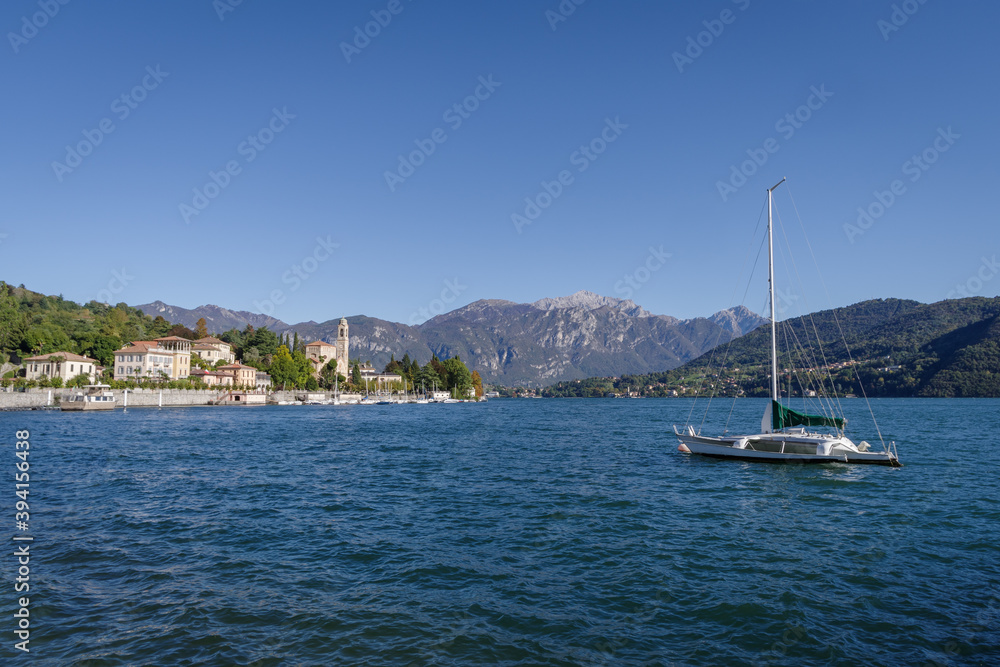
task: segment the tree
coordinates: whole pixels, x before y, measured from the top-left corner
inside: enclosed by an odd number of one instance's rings
[[[319,377],[319,383],[321,387],[328,389],[334,389],[337,384],[344,385],[347,379],[337,372],[337,364],[335,360],[331,360],[320,370]]]
[[[425,389],[446,388],[446,382],[430,363],[419,369],[414,378],[414,387],[420,386]]]
[[[208,337],[209,333],[207,329],[207,323],[204,317],[201,317],[196,323],[195,335],[198,339]]]
[[[352,370],[351,382],[355,387],[359,387],[361,385],[362,381],[359,364],[356,361]]]
[[[297,375],[296,365],[288,348],[283,345],[278,348],[274,356],[270,368],[270,374],[275,387],[290,385],[294,386]]]
[[[22,341],[21,349],[39,353],[52,352],[62,350],[75,351],[75,346],[63,328],[54,323],[44,321],[39,324],[33,324],[28,330]]]
[[[440,384],[442,388],[448,388],[447,382],[448,375],[447,370],[443,364],[434,353],[429,364],[440,378]]]
[[[19,348],[26,332],[28,321],[27,315],[20,310],[20,305],[17,299],[10,295],[10,287],[5,283],[0,281],[0,351],[14,350]]]
[[[167,336],[175,336],[192,340],[196,339],[198,337],[195,332],[183,325],[179,324],[176,324],[167,331]]]
[[[171,324],[166,319],[159,315],[157,315],[148,329],[146,334],[149,339],[154,339],[166,336],[168,331],[170,330]]]
[[[483,391],[482,380],[480,374],[475,369],[471,374],[471,379],[472,385],[475,390],[475,396],[480,399],[483,395]]]
[[[123,341],[116,336],[105,334],[98,334],[88,349],[88,355],[99,361],[102,366],[109,366],[113,365],[114,359],[114,352],[122,347]]]
[[[311,362],[306,356],[304,352],[300,350],[293,353],[292,355],[295,365],[296,373],[295,386],[302,388],[306,387],[309,379],[313,377],[313,368]]]
[[[454,396],[465,396],[468,390],[472,385],[472,378],[468,369],[458,356],[457,356],[442,362],[447,374],[447,386],[452,392]]]

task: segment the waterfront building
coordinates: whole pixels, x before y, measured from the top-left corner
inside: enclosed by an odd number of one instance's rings
[[[191,341],[175,336],[169,336],[150,341],[135,341],[114,353],[115,360],[113,374],[114,380],[135,379],[148,379],[175,380],[187,378],[190,374]]]
[[[23,360],[27,380],[37,380],[44,376],[50,378],[58,377],[66,381],[82,374],[88,375],[90,384],[96,381],[97,360],[64,351],[60,351],[27,358]]]
[[[256,374],[256,389],[259,391],[270,391],[272,386],[272,381],[271,377],[268,373],[258,370]]]
[[[227,386],[233,386],[234,376],[233,372],[217,371],[209,371],[202,369],[196,369],[191,372],[189,377],[193,379],[200,379],[206,387]]]
[[[190,358],[192,342],[187,339],[176,336],[157,338],[156,341],[160,348],[172,353],[173,365],[172,371],[170,375],[170,379],[183,379],[189,376],[190,370]]]
[[[205,361],[214,364],[221,360],[231,364],[236,362],[236,358],[231,345],[217,338],[209,336],[197,339],[192,346],[192,352],[197,354]]]
[[[348,378],[350,372],[349,361],[349,328],[346,318],[341,318],[338,328],[338,335],[335,343],[319,340],[309,343],[305,346],[306,354],[313,368],[313,374],[318,375],[322,368],[332,361],[336,362],[336,372]]]
[[[172,353],[155,345],[137,344],[117,350],[114,354],[115,360],[113,376],[114,380],[134,380],[147,379],[170,380],[174,365],[174,359]]]
[[[256,387],[257,379],[257,369],[251,366],[248,366],[241,363],[235,363],[220,367],[217,371],[232,373],[234,380],[233,382],[234,386],[245,387],[245,388]]]

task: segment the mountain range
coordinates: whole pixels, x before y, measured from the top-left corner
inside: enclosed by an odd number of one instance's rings
[[[779,322],[778,364],[783,392],[801,392],[805,368],[829,367],[837,392],[899,397],[1000,397],[1000,298],[971,297],[924,304],[912,300],[876,299]],[[771,343],[770,328],[766,326],[671,371],[621,379],[620,384],[631,388],[655,387],[649,395],[670,395],[671,391],[683,392],[692,379],[707,376],[722,378],[724,392],[740,389],[752,396],[769,396]],[[549,388],[546,395],[575,396],[603,395],[619,388],[603,377]],[[728,377],[735,380],[728,391],[725,386]],[[786,369],[796,369],[793,379]]]
[[[525,304],[493,299],[481,300],[413,326],[361,315],[349,316],[351,357],[382,367],[393,357],[400,359],[405,353],[425,364],[434,353],[441,358],[460,356],[471,370],[477,370],[485,381],[509,385],[537,386],[600,375],[639,374],[673,369],[719,345],[753,330],[767,321],[743,306],[721,311],[710,316],[684,320],[664,315],[654,315],[633,302],[582,291],[566,297],[548,298]],[[265,326],[279,334],[297,333],[300,339],[335,341],[339,318],[319,323],[313,321],[288,324],[269,316],[208,305],[188,309],[157,302],[136,306],[145,313],[193,328],[204,317],[209,331],[218,334],[228,330]]]

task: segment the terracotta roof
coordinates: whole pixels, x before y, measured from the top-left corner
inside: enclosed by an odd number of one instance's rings
[[[201,369],[193,371],[188,375],[193,376],[204,376],[227,377],[233,377],[232,373],[220,371],[209,371]]]
[[[145,354],[150,352],[149,348],[145,346],[141,345],[133,345],[133,346],[114,351],[114,353],[116,356],[120,354]]]
[[[24,361],[49,361],[52,356],[60,356],[64,357],[66,361],[80,362],[97,363],[97,360],[72,353],[60,351],[31,357],[24,359]]]
[[[319,340],[306,344],[305,347],[320,346],[336,347],[335,343],[331,343],[324,341]]]
[[[197,343],[222,344],[229,344],[217,338],[209,336],[210,337],[206,337],[200,338],[195,341]]]
[[[250,366],[240,363],[235,363],[233,364],[225,365],[218,368],[221,369],[237,369],[246,368],[255,370],[258,370],[254,367]]]
[[[167,337],[161,337],[156,339],[156,341],[170,341],[192,342],[188,339],[176,336],[169,336]]]
[[[213,350],[218,352],[222,352],[217,346],[201,343],[197,343],[192,346],[192,350],[196,351],[201,350]]]

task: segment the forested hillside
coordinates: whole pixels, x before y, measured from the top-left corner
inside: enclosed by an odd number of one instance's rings
[[[844,395],[865,393],[872,396],[1000,397],[1000,298],[975,297],[927,304],[895,299],[873,300],[778,323],[779,379],[783,395],[799,395],[809,390]],[[671,371],[614,378],[592,378],[577,382],[563,382],[546,389],[545,396],[591,396],[622,393],[656,396],[708,394],[762,396],[769,395],[770,327],[762,327]]]

